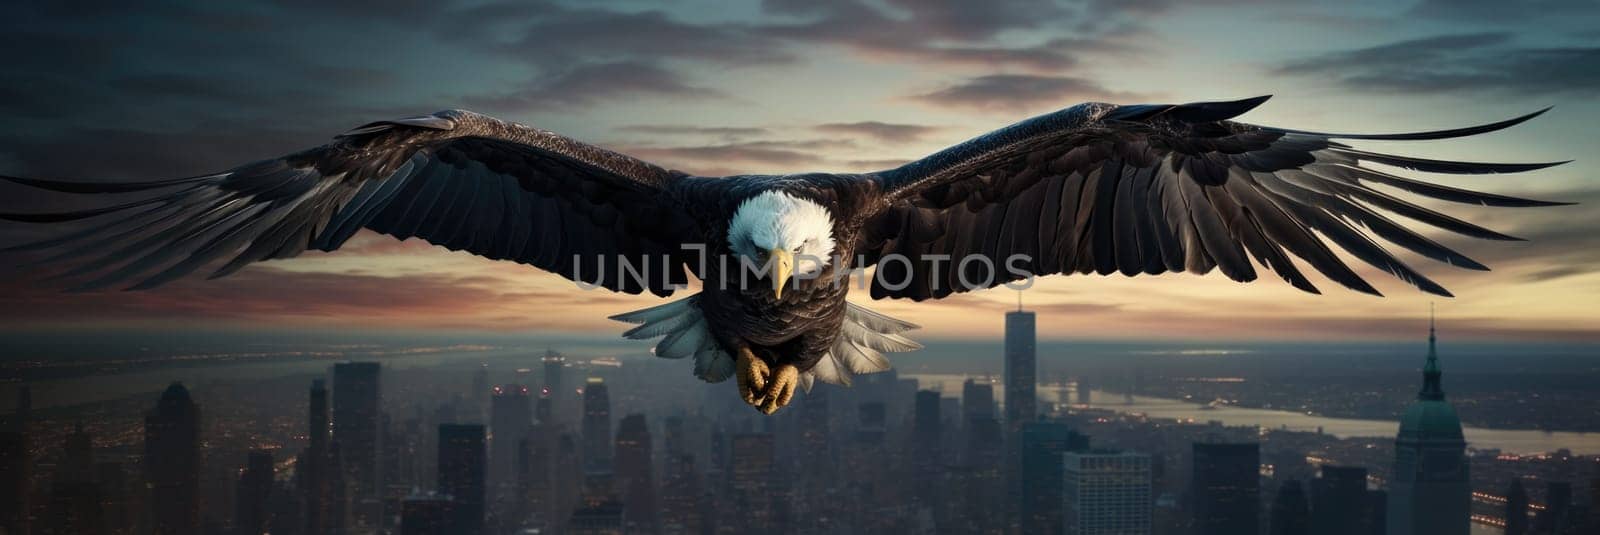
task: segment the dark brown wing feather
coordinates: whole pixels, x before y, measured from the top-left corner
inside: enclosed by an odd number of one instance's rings
[[[258,260],[293,257],[308,248],[334,251],[363,227],[402,239],[417,237],[447,248],[527,264],[617,291],[666,295],[685,281],[684,266],[690,261],[680,243],[699,239],[694,223],[661,194],[680,174],[551,133],[453,109],[428,116],[368,124],[344,134],[325,146],[212,175],[145,182],[73,182],[1,177],[21,184],[69,195],[123,194],[137,198],[74,212],[0,212],[0,220],[52,223],[94,219],[88,226],[12,249],[43,251],[45,263],[64,266],[61,276],[81,278],[83,290],[134,282],[130,288],[150,288],[216,263],[212,277],[224,276]],[[650,262],[648,281],[619,276],[616,260],[624,257],[637,266]]]
[[[1227,121],[1266,101],[1263,97],[1239,101],[1172,105],[1085,104],[1024,121],[890,171],[870,175],[884,199],[866,216],[861,250],[870,265],[893,253],[914,261],[884,263],[872,289],[873,297],[935,298],[1019,279],[1004,270],[1006,258],[1024,254],[1027,274],[1208,272],[1215,267],[1236,281],[1255,280],[1257,263],[1304,291],[1319,292],[1290,258],[1296,258],[1335,282],[1363,293],[1379,293],[1338,258],[1330,244],[1431,294],[1450,295],[1446,290],[1394,257],[1366,233],[1427,257],[1469,269],[1488,268],[1389,219],[1378,210],[1467,236],[1497,240],[1517,239],[1389,195],[1370,186],[1381,184],[1426,197],[1462,203],[1517,207],[1561,204],[1470,191],[1398,176],[1361,165],[1377,163],[1426,172],[1458,174],[1509,173],[1540,169],[1557,163],[1501,164],[1429,160],[1357,150],[1335,139],[1422,140],[1469,136],[1514,126],[1543,112],[1481,126],[1421,133],[1365,135],[1331,134],[1257,126]],[[932,271],[928,255],[951,255],[957,261],[969,254],[981,255],[999,269],[991,281],[977,261],[963,281],[960,270]],[[901,290],[890,287],[905,279],[912,283]]]

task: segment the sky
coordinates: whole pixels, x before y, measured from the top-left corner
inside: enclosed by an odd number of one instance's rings
[[[1220,275],[1060,276],[1043,279],[1021,295],[1045,339],[1412,340],[1424,334],[1429,301],[1456,339],[1600,342],[1600,177],[1594,142],[1600,131],[1600,7],[1587,0],[1490,1],[1020,0],[989,2],[925,0],[769,0],[758,2],[401,1],[89,2],[8,5],[1,21],[0,174],[58,178],[160,178],[205,173],[318,145],[350,127],[376,120],[461,107],[532,125],[696,174],[875,170],[894,166],[1027,117],[1084,102],[1182,102],[1276,95],[1241,121],[1302,130],[1388,132],[1476,125],[1555,105],[1553,112],[1512,130],[1465,140],[1360,145],[1424,157],[1493,161],[1577,161],[1557,168],[1517,175],[1424,177],[1467,188],[1581,203],[1567,208],[1511,209],[1423,203],[1530,241],[1486,242],[1418,229],[1494,268],[1485,274],[1400,255],[1457,294],[1454,299],[1434,299],[1374,270],[1362,271],[1387,297],[1362,296],[1313,277],[1326,294],[1306,295],[1271,277],[1240,285]],[[610,334],[624,329],[605,316],[656,304],[656,298],[588,291],[533,269],[364,232],[337,252],[259,264],[222,281],[184,280],[152,291],[64,293],[25,267],[8,271],[0,285],[0,336],[93,337],[107,332],[176,333],[218,329],[275,332]],[[923,325],[922,338],[996,338],[1017,294],[1002,288],[920,303],[884,301],[869,306]],[[37,229],[0,225],[0,245],[22,242]],[[0,195],[24,194],[8,184]]]

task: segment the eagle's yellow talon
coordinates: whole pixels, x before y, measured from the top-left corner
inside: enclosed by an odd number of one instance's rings
[[[799,371],[795,366],[788,364],[782,364],[770,375],[770,382],[762,396],[765,400],[757,407],[762,413],[770,415],[787,405],[792,399],[795,389],[798,384]]]
[[[759,409],[767,399],[766,392],[771,369],[763,360],[757,357],[748,349],[741,349],[738,353],[736,376],[738,381],[741,397],[746,403]]]

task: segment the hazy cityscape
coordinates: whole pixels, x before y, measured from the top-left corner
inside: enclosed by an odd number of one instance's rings
[[[626,354],[507,350],[487,345],[378,350],[357,347],[276,357],[296,365],[271,374],[221,373],[257,362],[257,358],[231,354],[199,385],[174,383],[159,392],[34,408],[29,374],[14,370],[18,399],[0,443],[4,532],[37,534],[482,533],[846,533],[1329,534],[1434,533],[1405,527],[1458,521],[1478,534],[1585,534],[1600,529],[1600,436],[1584,434],[1600,401],[1554,382],[1561,412],[1502,403],[1492,387],[1469,388],[1470,396],[1445,395],[1458,382],[1448,354],[1419,343],[1409,371],[1367,372],[1366,382],[1300,375],[1310,385],[1298,400],[1284,393],[1295,385],[1265,366],[1206,351],[1202,367],[1187,356],[1155,355],[1121,367],[1104,362],[1075,374],[1038,349],[1032,311],[1007,313],[1007,331],[996,355],[972,355],[971,363],[999,363],[998,373],[893,372],[861,376],[850,389],[821,385],[775,417],[762,416],[738,400],[730,383],[704,387],[669,362]],[[54,390],[95,377],[66,378],[60,371],[42,374]],[[122,376],[190,371],[140,365]],[[343,361],[352,351],[370,360]]]

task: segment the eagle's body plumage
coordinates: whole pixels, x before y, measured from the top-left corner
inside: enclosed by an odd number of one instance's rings
[[[77,182],[5,177],[11,181],[68,195],[103,195],[111,199],[85,211],[45,212],[6,208],[0,219],[44,223],[82,221],[48,238],[12,249],[36,252],[88,289],[124,284],[147,289],[205,267],[220,277],[260,260],[292,257],[308,248],[335,250],[361,228],[529,265],[614,291],[669,296],[695,277],[703,283],[698,294],[615,318],[639,324],[627,336],[658,338],[657,356],[694,359],[695,374],[711,382],[738,375],[745,400],[769,413],[787,402],[794,388],[820,381],[848,384],[851,375],[888,369],[883,353],[917,348],[900,333],[916,327],[845,301],[851,284],[838,275],[876,266],[870,297],[925,299],[994,286],[1027,276],[1069,273],[1146,274],[1219,271],[1238,282],[1255,280],[1259,264],[1304,291],[1319,292],[1290,256],[1349,289],[1377,294],[1328,244],[1429,293],[1449,292],[1392,255],[1378,240],[1466,269],[1487,267],[1392,220],[1395,215],[1467,236],[1500,240],[1513,238],[1396,197],[1391,190],[1455,202],[1496,206],[1539,206],[1557,204],[1476,192],[1403,177],[1365,164],[1447,174],[1510,173],[1556,164],[1497,164],[1430,160],[1361,151],[1337,139],[1416,140],[1462,137],[1507,128],[1538,114],[1465,129],[1386,135],[1327,134],[1231,122],[1266,99],[1174,105],[1083,104],[1014,124],[894,169],[871,173],[697,177],[543,131],[459,110],[365,125],[337,137],[327,145],[211,175],[144,182]],[[763,284],[750,284],[738,270],[741,259],[764,265]],[[801,261],[808,256],[832,260],[818,267]]]

